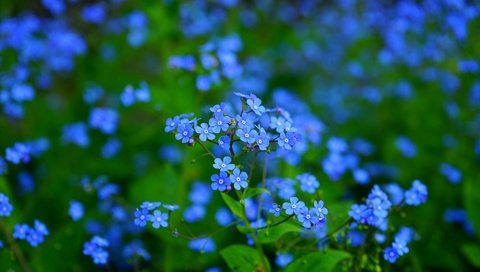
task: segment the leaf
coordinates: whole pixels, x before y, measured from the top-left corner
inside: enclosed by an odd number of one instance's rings
[[[300,232],[301,230],[300,226],[293,224],[289,222],[284,222],[282,224],[264,229],[260,230],[258,234],[258,241],[261,243],[269,243],[274,242],[281,238],[281,237],[287,233],[294,232]]]
[[[245,194],[245,199],[250,198],[263,193],[267,193],[270,194],[270,193],[267,189],[263,188],[248,188]]]
[[[463,186],[464,194],[464,203],[467,214],[472,223],[478,237],[480,237],[480,213],[478,213],[478,208],[480,205],[480,190],[478,190],[478,185],[479,181],[471,178],[466,180]]]
[[[245,272],[258,271],[269,271],[271,267],[264,267],[261,260],[263,258],[268,265],[268,260],[263,256],[260,255],[259,252],[252,248],[244,245],[232,245],[227,247],[220,251],[221,256],[223,257],[229,267],[233,271]]]
[[[246,221],[245,215],[243,209],[241,205],[238,201],[235,200],[227,194],[225,193],[221,193],[222,198],[234,215],[238,216],[241,219],[245,221]]]
[[[480,245],[471,243],[469,244],[465,244],[461,246],[462,251],[465,256],[469,261],[475,268],[480,268],[480,257],[479,259],[480,253]]]
[[[294,262],[287,266],[285,270],[287,272],[301,272],[320,271],[324,272],[333,271],[333,270],[339,262],[345,259],[350,258],[350,254],[346,252],[337,250],[326,250],[324,251],[311,253],[294,261]]]

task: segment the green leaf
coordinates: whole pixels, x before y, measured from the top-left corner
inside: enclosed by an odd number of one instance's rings
[[[253,197],[262,193],[266,193],[270,194],[270,193],[267,189],[263,188],[248,188],[245,194],[245,199]]]
[[[480,190],[478,190],[478,185],[479,181],[474,178],[470,178],[465,180],[463,187],[464,193],[464,203],[467,214],[472,223],[478,237],[480,237],[480,213],[478,213],[478,208],[480,205]]]
[[[480,257],[479,259],[480,253],[480,245],[471,243],[469,244],[465,244],[461,246],[462,251],[465,256],[469,261],[475,268],[480,268]]]
[[[339,262],[345,259],[350,258],[350,254],[346,252],[337,250],[326,250],[324,251],[311,253],[294,261],[294,262],[287,266],[284,272],[301,272],[320,271],[324,272],[333,271],[333,270]]]
[[[245,215],[243,209],[241,205],[238,201],[235,200],[227,194],[225,193],[221,193],[222,198],[234,215],[238,216],[241,219],[245,221],[246,221]]]
[[[264,267],[262,261],[262,257],[268,265],[267,259],[259,254],[259,252],[252,248],[244,245],[232,245],[220,251],[221,256],[222,256],[231,270],[232,271],[246,272],[257,271],[268,271],[271,269],[268,267]]]
[[[288,222],[287,222],[282,223],[282,224],[264,229],[260,230],[258,234],[258,241],[261,243],[269,243],[274,242],[281,238],[281,237],[287,233],[294,232],[299,232],[301,231],[301,227],[292,223]]]

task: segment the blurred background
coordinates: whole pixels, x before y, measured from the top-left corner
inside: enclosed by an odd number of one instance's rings
[[[428,185],[428,202],[420,207],[407,207],[391,218],[391,225],[413,227],[419,240],[410,243],[410,253],[391,265],[383,260],[381,239],[350,234],[347,239],[359,238],[340,247],[353,255],[353,261],[336,268],[351,271],[391,270],[396,271],[474,271],[480,268],[480,217],[477,209],[480,205],[480,41],[478,35],[480,5],[475,1],[452,0],[396,1],[362,1],[356,0],[322,1],[240,1],[236,0],[182,1],[161,0],[123,1],[42,0],[38,1],[1,1],[0,9],[0,192],[8,196],[13,206],[12,216],[0,218],[7,232],[0,234],[0,240],[7,244],[7,236],[18,223],[32,224],[36,218],[46,224],[50,233],[37,248],[23,241],[17,242],[34,271],[91,271],[96,269],[115,271],[205,271],[211,268],[229,271],[218,250],[228,245],[248,240],[234,228],[226,228],[214,236],[210,250],[199,247],[165,229],[139,228],[133,224],[133,212],[145,200],[179,205],[180,209],[171,214],[169,225],[180,232],[199,237],[221,229],[231,221],[219,194],[210,190],[211,161],[198,146],[188,147],[164,131],[166,119],[184,113],[206,116],[210,107],[223,101],[239,103],[233,92],[257,95],[267,107],[283,107],[291,113],[304,136],[304,143],[288,154],[274,153],[268,171],[268,178],[291,178],[308,171],[320,180],[319,194],[330,210],[329,218],[332,229],[347,218],[351,204],[365,199],[375,183],[386,187],[395,183],[407,189],[415,178]],[[84,243],[96,234],[104,237],[110,242],[108,267],[98,267],[82,252]],[[19,271],[19,264],[10,249],[0,247],[0,269]],[[275,271],[282,267],[274,262],[282,248],[282,243],[266,246],[266,253]],[[327,143],[334,141],[345,145],[342,157],[333,156]],[[21,157],[16,159],[6,149],[14,150]],[[80,204],[81,217],[72,202]]]

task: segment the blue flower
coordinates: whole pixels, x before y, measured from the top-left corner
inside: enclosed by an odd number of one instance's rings
[[[81,219],[83,217],[84,213],[84,207],[82,203],[77,201],[70,201],[70,205],[69,210],[68,212],[73,221],[77,221]]]
[[[320,220],[324,218],[325,218],[328,213],[328,209],[324,207],[324,202],[321,200],[317,201],[319,202],[315,201],[314,202],[314,208],[316,212],[316,214],[319,218]]]
[[[282,204],[282,207],[285,211],[287,215],[291,215],[294,214],[298,215],[301,210],[301,209],[305,207],[305,203],[303,201],[299,201],[297,197],[291,197],[290,200],[290,202],[286,202]]]
[[[201,91],[206,91],[210,90],[212,83],[212,82],[211,78],[207,75],[198,75],[196,79],[196,88]]]
[[[253,129],[251,130],[247,128],[243,129],[239,129],[236,131],[236,135],[239,137],[241,141],[249,144],[253,144],[258,136],[258,133],[254,130]]]
[[[167,227],[168,225],[168,214],[164,213],[163,213],[159,210],[155,210],[153,213],[153,215],[148,215],[148,220],[152,222],[152,224],[153,228],[157,229],[161,226],[163,227]]]
[[[247,180],[248,176],[246,172],[240,171],[240,169],[236,168],[235,168],[229,178],[230,178],[231,183],[233,183],[234,187],[236,190],[240,190],[242,188],[247,188],[248,186]]]
[[[364,223],[366,219],[365,220],[368,210],[367,206],[362,204],[353,204],[348,214],[351,217],[356,221],[362,223]]]
[[[297,214],[297,218],[300,223],[302,223],[303,227],[307,228],[311,228],[312,226],[317,224],[319,220],[316,209],[312,208],[313,209],[309,209],[306,207],[304,207],[300,209],[300,210]]]
[[[218,145],[222,148],[226,150],[229,150],[230,146],[230,137],[226,135],[225,136],[221,136],[218,140]]]
[[[212,194],[212,192],[208,185],[204,183],[200,182],[197,182],[193,183],[192,188],[188,196],[190,201],[194,204],[198,204],[203,205],[208,204],[211,198]]]
[[[283,268],[287,266],[287,265],[293,261],[293,257],[292,254],[288,253],[282,253],[278,254],[275,260],[275,264],[280,267]]]
[[[216,246],[213,240],[209,238],[199,238],[189,242],[189,248],[190,248],[195,251],[198,251],[207,253],[215,251],[216,247]]]
[[[80,147],[86,147],[90,144],[90,139],[88,133],[86,124],[82,122],[78,122],[72,124],[66,125],[63,127],[62,134],[62,138],[64,142],[68,143],[72,143]]]
[[[219,174],[215,174],[211,176],[212,184],[211,183],[211,188],[214,190],[223,191],[227,190],[230,186],[231,182],[229,178],[228,177],[226,172],[220,172]]]
[[[199,135],[200,140],[202,141],[206,141],[207,139],[212,140],[216,137],[215,136],[212,132],[212,129],[206,123],[202,123],[201,125],[196,127],[195,130]]]
[[[238,127],[238,128],[245,129],[252,129],[255,121],[256,116],[250,113],[244,113],[241,115],[237,115],[236,118],[236,123]]]
[[[214,114],[215,118],[219,118],[223,117],[223,116],[225,112],[225,104],[223,103],[215,105],[211,107],[210,106],[210,111]]]
[[[162,206],[167,210],[171,212],[178,210],[180,208],[179,205],[165,204]]]
[[[230,171],[234,169],[235,169],[235,165],[230,163],[233,160],[228,156],[226,156],[222,158],[224,159],[216,158],[214,161],[213,167],[216,169],[219,169],[221,172]]]
[[[281,116],[279,117],[272,116],[270,119],[270,127],[271,129],[275,129],[278,133],[283,133],[285,130],[286,125],[287,121],[282,117]]]
[[[278,145],[286,150],[291,150],[295,143],[295,139],[293,138],[294,134],[290,132],[289,132],[286,134],[282,132],[280,135],[279,139],[277,141]]]
[[[232,222],[233,220],[233,216],[229,209],[225,208],[219,208],[215,214],[215,218],[217,222],[220,226],[226,226]]]
[[[136,209],[135,214],[134,212],[135,217],[134,224],[141,227],[147,226],[146,225],[149,213],[147,209],[140,209],[142,210]]]
[[[451,165],[446,163],[442,163],[440,167],[440,171],[442,175],[444,175],[448,180],[450,182],[453,184],[457,184],[461,182],[462,178],[462,174],[460,170]]]
[[[384,259],[390,262],[390,263],[394,263],[398,259],[399,255],[397,251],[393,247],[389,247],[384,250]]]
[[[420,181],[418,180],[414,180],[411,189],[407,190],[405,193],[405,201],[408,205],[417,206],[425,202],[426,202],[428,194],[427,187]]]
[[[206,213],[205,207],[201,205],[197,204],[194,205],[185,209],[183,215],[184,218],[186,222],[191,223],[196,222],[204,218]]]
[[[393,248],[397,251],[398,255],[402,256],[403,255],[409,252],[409,248],[407,246],[407,242],[400,237],[396,237],[392,245]]]
[[[190,140],[190,138],[193,134],[193,129],[190,123],[183,123],[178,126],[177,133],[175,134],[175,138],[178,140],[182,140],[182,143],[188,143]]]
[[[135,102],[135,96],[134,89],[131,85],[127,85],[124,90],[121,94],[120,96],[120,100],[125,107],[128,107],[134,104]]]
[[[265,107],[261,105],[262,101],[254,95],[252,94],[248,100],[247,98],[247,104],[250,108],[256,114],[260,116],[261,115],[265,112]]]
[[[27,235],[27,233],[30,228],[27,224],[16,224],[14,227],[13,236],[15,239],[19,239],[21,240],[26,239]]]
[[[281,207],[276,203],[273,203],[271,208],[267,211],[277,217],[280,216],[281,211]]]
[[[106,16],[106,11],[105,6],[100,3],[98,4],[93,4],[85,6],[82,11],[82,19],[86,22],[95,24],[99,24],[103,22]]]
[[[83,254],[87,256],[91,256],[95,264],[106,264],[108,261],[109,254],[106,250],[106,249],[109,245],[108,241],[103,238],[98,236],[94,236],[91,240],[86,242],[83,249]]]
[[[300,182],[301,186],[301,190],[308,193],[313,194],[320,185],[316,177],[308,173],[303,173],[305,174],[298,175],[297,178]]]
[[[141,209],[152,210],[156,209],[156,208],[161,206],[161,202],[152,202],[144,201],[140,206]]]
[[[0,193],[0,216],[10,216],[11,213],[13,209],[13,207],[9,202],[9,198],[5,195],[2,193]]]
[[[270,138],[266,132],[262,127],[258,136],[255,140],[260,150],[265,151],[269,145],[270,143]]]
[[[6,154],[5,159],[10,162],[14,164],[19,164],[20,162],[27,163],[30,161],[30,149],[26,144],[18,142],[19,143],[15,143],[13,147],[10,147],[6,149]]]
[[[89,120],[89,123],[92,128],[98,129],[105,134],[111,134],[116,131],[118,122],[119,116],[118,112],[113,109],[109,108],[94,108],[91,112]]]
[[[225,116],[220,116],[213,118],[209,119],[209,124],[211,128],[214,133],[218,133],[221,131],[227,131],[230,125],[229,126],[230,121],[229,117]]]
[[[168,118],[166,121],[165,133],[166,132],[170,132],[176,129],[181,122],[180,118],[179,116],[175,116],[172,118]]]

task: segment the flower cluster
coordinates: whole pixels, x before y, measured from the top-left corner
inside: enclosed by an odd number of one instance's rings
[[[226,103],[221,103],[210,108],[212,115],[208,121],[198,124],[198,119],[189,120],[190,115],[184,114],[167,119],[165,132],[176,131],[175,138],[183,143],[193,144],[196,139],[203,142],[208,141],[214,142],[226,150],[230,150],[235,142],[239,141],[242,142],[247,150],[258,150],[265,151],[269,149],[274,145],[286,150],[290,150],[301,140],[301,136],[293,126],[290,114],[286,111],[280,108],[268,109],[263,106],[261,100],[253,94],[247,95],[236,93],[236,95],[242,98],[243,104],[240,113],[235,115],[230,105]],[[214,141],[218,135],[218,141]]]
[[[157,229],[161,227],[168,227],[168,223],[169,213],[176,210],[178,209],[178,205],[171,205],[163,204],[163,205],[159,202],[143,202],[139,208],[137,208],[134,214],[135,218],[134,222],[136,226],[145,227],[148,221],[151,222],[153,228]],[[166,209],[168,213],[164,213],[159,209],[156,208],[162,207]]]
[[[99,236],[94,236],[91,240],[84,243],[83,252],[83,254],[87,256],[91,256],[92,259],[95,264],[104,265],[108,262],[109,252],[105,249],[109,246],[109,242],[105,239]]]
[[[26,240],[31,246],[36,247],[44,241],[45,236],[49,235],[49,232],[46,226],[39,220],[35,220],[33,228],[25,224],[16,224],[14,227],[13,238],[20,240]]]
[[[306,228],[310,228],[318,226],[324,223],[326,216],[328,213],[328,209],[324,207],[324,203],[322,200],[318,201],[314,201],[314,207],[308,208],[303,201],[299,201],[298,197],[291,197],[289,201],[282,204],[282,207],[286,215],[294,216],[295,214],[297,220]],[[275,202],[269,212],[276,216],[280,216],[280,208]]]
[[[391,246],[385,249],[384,252],[384,259],[390,262],[391,263],[395,263],[398,258],[399,257],[404,255],[409,252],[408,243],[410,243],[414,236],[414,233],[412,229],[406,227],[402,227],[399,232],[395,235],[394,241]]]
[[[375,185],[371,192],[368,196],[365,204],[354,204],[349,212],[349,216],[353,218],[357,222],[362,224],[366,224],[377,227],[383,229],[387,229],[387,221],[388,213],[392,205],[387,196],[380,188],[378,185]]]
[[[11,213],[13,209],[13,206],[9,203],[9,199],[8,196],[7,196],[2,193],[0,193],[0,216],[10,216]]]

